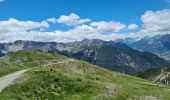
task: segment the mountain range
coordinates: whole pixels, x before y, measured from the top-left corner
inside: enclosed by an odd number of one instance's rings
[[[144,38],[138,41],[132,41],[132,40],[130,41],[129,39],[127,40],[122,41],[132,48],[138,50],[142,51],[146,51],[151,52],[158,55],[163,58],[169,61],[170,61],[170,34],[165,34],[167,35],[159,35],[157,36]]]
[[[102,67],[113,70],[118,71],[123,73],[132,74],[146,70],[152,68],[159,68],[163,66],[168,64],[165,60],[152,53],[148,52],[144,52],[135,50],[131,48],[125,44],[120,42],[108,41],[104,41],[96,39],[91,40],[87,39],[83,39],[85,40],[67,43],[47,42],[24,41],[19,40],[13,43],[4,43],[0,44],[0,50],[2,54],[5,54],[22,50],[41,50],[47,52],[51,52],[60,54],[77,59],[86,61],[99,66]]]

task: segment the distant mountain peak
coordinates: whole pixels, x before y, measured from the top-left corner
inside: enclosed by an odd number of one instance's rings
[[[158,55],[163,58],[167,60],[170,60],[170,34],[166,34],[164,35],[159,35],[152,37],[144,38],[139,41],[135,41],[131,42],[128,43],[128,46],[134,49],[142,51],[148,51]]]

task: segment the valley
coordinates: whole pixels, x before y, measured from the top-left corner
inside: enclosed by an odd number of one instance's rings
[[[73,100],[77,99],[84,100],[95,100],[102,99],[106,100],[109,99],[116,100],[139,99],[146,100],[144,99],[166,100],[169,98],[170,88],[169,86],[161,85],[154,84],[154,83],[143,79],[123,74],[105,69],[96,66],[83,61],[75,60],[69,60],[70,58],[55,54],[51,53],[47,53],[40,51],[20,51],[7,55],[11,59],[11,63],[14,63],[21,66],[25,66],[28,68],[36,67],[24,73],[24,76],[18,79],[11,85],[3,90],[0,94],[0,98],[3,98],[3,100],[16,99],[25,99],[29,100],[36,99],[51,99],[58,98],[61,100]],[[50,64],[58,62],[66,62],[64,63],[60,63],[56,64],[56,72],[50,72]],[[42,64],[38,65],[40,61]]]

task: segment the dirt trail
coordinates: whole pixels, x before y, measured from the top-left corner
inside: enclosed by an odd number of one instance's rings
[[[12,82],[22,76],[23,74],[24,73],[29,70],[33,68],[28,68],[30,69],[26,69],[15,72],[11,74],[7,75],[3,77],[0,77],[0,92],[6,87],[10,85],[11,83],[12,85]],[[70,59],[66,61],[63,61],[55,63],[50,63],[45,65],[45,66],[53,64],[66,63],[68,63],[70,61],[75,61],[72,59]]]
[[[23,74],[24,73],[29,70],[31,69],[23,69],[25,70],[21,70],[13,73],[0,78],[0,92],[6,87],[10,85],[13,81],[22,76]]]

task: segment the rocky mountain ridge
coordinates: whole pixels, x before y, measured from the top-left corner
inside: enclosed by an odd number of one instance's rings
[[[129,45],[127,46],[129,46],[134,49],[142,51],[146,51],[151,52],[158,55],[163,58],[170,61],[170,34],[165,34],[167,35],[160,35],[153,37],[144,38],[138,41],[133,41],[129,42],[125,40],[123,41]]]
[[[46,42],[25,41],[17,41],[13,43],[8,43],[0,44],[0,51],[3,53],[15,52],[21,50],[41,50],[46,52],[50,52],[57,53],[70,57],[86,61],[99,66],[109,69],[129,74],[133,74],[136,72],[146,70],[151,68],[155,68],[160,67],[167,64],[167,62],[156,55],[153,54],[148,52],[141,52],[133,49],[129,47],[125,44],[120,42],[108,41],[104,41],[96,39],[92,40],[84,39],[85,40],[74,42],[66,43]]]

